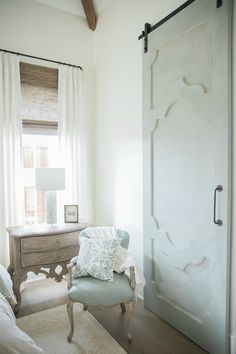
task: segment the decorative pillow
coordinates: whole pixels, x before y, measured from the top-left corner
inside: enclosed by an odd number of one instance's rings
[[[95,278],[102,280],[113,281],[113,269],[116,252],[121,240],[116,238],[108,239],[95,239],[81,238],[81,242],[80,247],[77,263],[76,269],[73,277],[78,277],[91,275]]]
[[[5,267],[0,264],[0,293],[4,295],[8,301],[10,305],[14,308],[14,307],[17,303],[16,299],[13,292],[12,287],[13,286],[12,281],[9,274],[5,268]]]

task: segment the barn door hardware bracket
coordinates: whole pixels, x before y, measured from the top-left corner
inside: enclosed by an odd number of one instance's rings
[[[216,3],[217,8],[221,7],[223,4],[223,0],[217,0]]]
[[[157,23],[153,26],[152,27],[149,23],[145,23],[144,30],[138,38],[139,40],[143,38],[144,38],[144,52],[146,53],[148,50],[148,34],[150,33],[159,27],[173,17],[178,13],[182,11],[182,10],[197,0],[188,0],[172,12]],[[224,0],[220,0],[222,1]]]
[[[143,32],[142,30],[142,33],[144,37],[144,52],[146,53],[148,50],[148,34],[150,33],[151,25],[149,23],[145,23],[144,30]]]

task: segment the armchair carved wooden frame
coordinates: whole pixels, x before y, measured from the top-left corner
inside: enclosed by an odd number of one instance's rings
[[[130,267],[130,278],[124,273],[119,274],[114,271],[114,282],[109,282],[96,279],[92,277],[85,277],[73,279],[73,269],[77,262],[77,257],[74,257],[68,266],[68,281],[67,279],[68,295],[67,309],[70,325],[70,330],[66,340],[71,343],[74,330],[74,321],[73,306],[74,302],[79,302],[83,304],[83,308],[86,312],[89,306],[101,306],[108,307],[118,305],[120,305],[122,312],[126,312],[126,304],[128,311],[127,321],[128,337],[129,341],[132,341],[131,328],[131,323],[135,299],[134,300],[135,278],[135,271],[133,266]],[[120,229],[121,237],[126,236],[126,249],[128,246],[129,240],[129,236],[127,232]],[[91,282],[91,297],[88,290],[85,294],[84,290],[89,283],[89,286]],[[99,296],[96,296],[96,289],[98,289]],[[85,282],[85,287],[84,285],[83,282]],[[80,283],[83,284],[81,287]]]

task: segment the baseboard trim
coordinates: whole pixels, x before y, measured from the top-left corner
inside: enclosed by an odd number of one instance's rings
[[[230,335],[230,354],[236,354],[236,336]]]

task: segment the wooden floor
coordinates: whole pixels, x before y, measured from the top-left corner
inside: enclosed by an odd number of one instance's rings
[[[179,332],[144,307],[142,301],[135,305],[132,326],[133,342],[130,344],[127,339],[126,322],[126,313],[122,313],[119,306],[108,308],[92,307],[88,309],[92,314],[129,354],[204,354],[206,352]],[[66,282],[57,283],[51,280],[44,280],[31,283],[22,291],[22,304],[17,317],[25,316],[25,315],[43,310],[52,307],[61,305],[66,303]],[[69,330],[69,322],[68,327]]]

